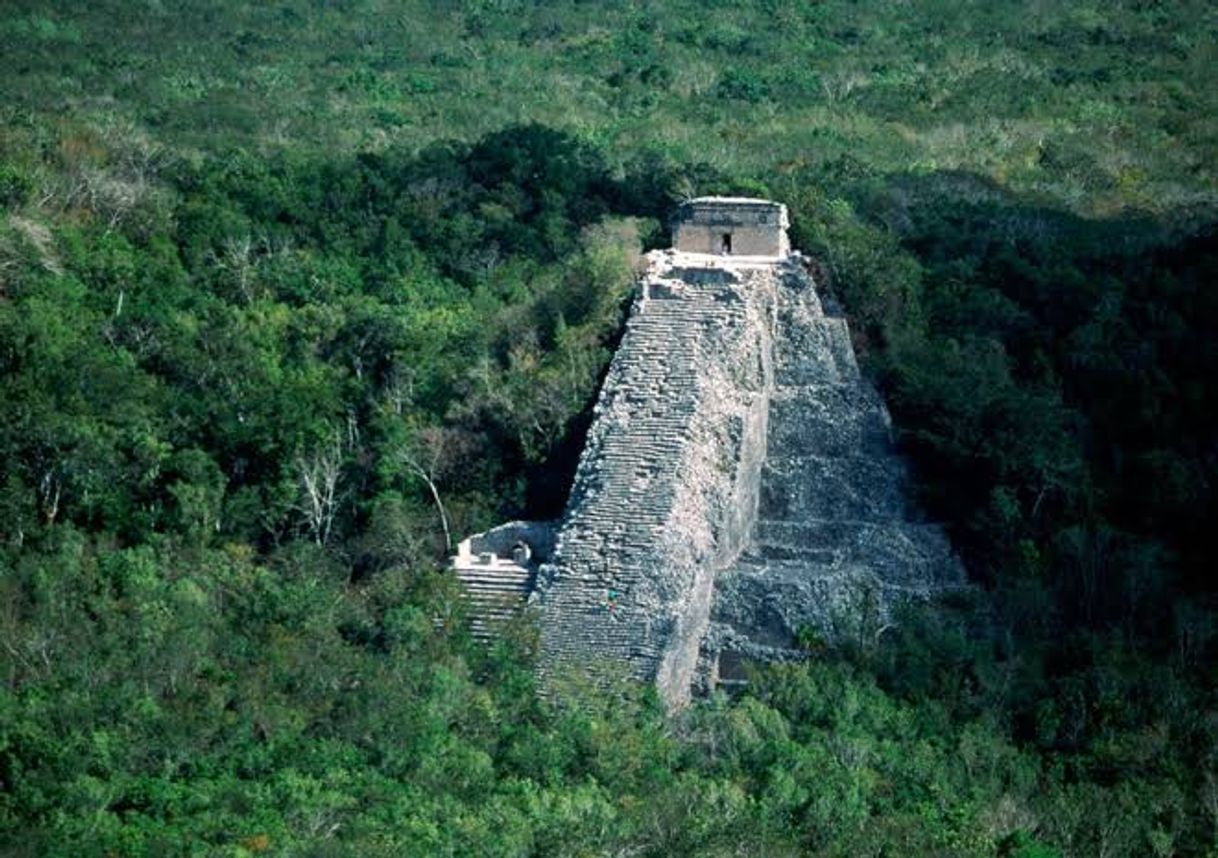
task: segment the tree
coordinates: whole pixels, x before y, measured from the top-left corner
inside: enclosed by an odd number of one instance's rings
[[[332,427],[328,437],[310,452],[297,454],[295,465],[301,494],[298,508],[303,515],[305,525],[312,539],[320,546],[329,542],[335,519],[342,497],[340,489],[347,447],[347,443],[340,431]]]
[[[467,433],[451,428],[433,426],[419,429],[410,441],[398,447],[394,453],[395,462],[407,473],[421,480],[427,488],[438,514],[443,532],[445,557],[451,552],[453,547],[448,514],[442,499],[438,484],[448,470],[464,455],[470,451],[471,440]]]

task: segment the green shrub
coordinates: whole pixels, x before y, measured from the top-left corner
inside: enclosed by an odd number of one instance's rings
[[[33,182],[28,174],[13,165],[0,163],[0,208],[16,209],[28,202],[33,189]]]

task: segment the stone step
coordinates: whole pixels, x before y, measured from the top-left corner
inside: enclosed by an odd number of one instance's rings
[[[486,596],[475,599],[467,597],[466,601],[472,616],[504,616],[518,613],[525,603],[526,599],[505,595],[500,595],[494,597]]]
[[[518,580],[483,578],[473,578],[459,575],[458,579],[466,589],[472,592],[509,592],[516,593],[520,592],[527,593],[531,585],[531,578],[527,577]]]
[[[527,601],[528,591],[482,591],[472,592],[467,589],[464,600],[468,603],[491,608],[514,609]]]
[[[487,607],[475,608],[470,607],[469,616],[471,624],[476,623],[485,626],[494,623],[512,619],[521,613],[519,608],[511,610],[495,610]]]
[[[526,584],[532,578],[532,572],[524,568],[502,567],[493,568],[489,567],[464,567],[455,570],[455,574],[461,581],[494,582]]]
[[[467,586],[465,596],[466,601],[472,604],[487,605],[517,605],[526,601],[530,591],[526,588],[512,589],[474,589]]]
[[[899,584],[920,581],[929,582],[955,580],[958,570],[949,542],[939,526],[930,524],[915,524],[898,521],[879,523],[867,521],[810,521],[799,523],[782,521],[762,520],[756,526],[756,553],[779,560],[821,562],[825,551],[835,552],[839,558],[838,565],[858,565],[867,568],[886,583]]]
[[[521,604],[527,600],[530,591],[524,589],[514,590],[472,590],[467,587],[464,596],[467,603],[481,605],[509,605],[513,606]]]
[[[506,589],[496,590],[484,589],[474,590],[467,587],[465,597],[467,602],[483,605],[517,605],[524,602],[529,594],[528,589],[520,589],[510,590]]]

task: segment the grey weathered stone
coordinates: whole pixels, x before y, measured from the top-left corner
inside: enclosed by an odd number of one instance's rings
[[[768,203],[775,222],[743,225],[781,232],[765,239],[776,253],[745,256],[664,251],[651,254],[625,332],[603,385],[570,497],[553,543],[515,571],[498,564],[457,564],[458,574],[478,587],[503,580],[517,604],[528,590],[540,621],[540,671],[545,679],[572,668],[596,676],[625,674],[656,683],[668,705],[678,706],[694,688],[737,678],[742,661],[798,659],[797,636],[806,626],[830,636],[883,628],[899,604],[963,584],[962,570],[940,528],[920,522],[903,495],[905,468],[892,447],[891,422],[879,394],[859,373],[844,318],[826,313],[801,257],[786,253],[785,212]],[[718,228],[731,217],[755,217],[760,201],[720,201],[691,214],[693,228]],[[522,524],[473,538],[500,555]]]
[[[776,372],[771,398],[765,467],[762,472],[760,504],[750,545],[735,564],[718,576],[710,630],[704,643],[703,667],[709,681],[730,680],[742,661],[797,658],[796,638],[805,627],[828,637],[874,635],[888,625],[897,606],[963,585],[964,572],[939,526],[923,523],[904,495],[905,467],[892,445],[890,418],[880,396],[857,369],[845,320],[825,314],[809,276],[781,277],[773,360]]]

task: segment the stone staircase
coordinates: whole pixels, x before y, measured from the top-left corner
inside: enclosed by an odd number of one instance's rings
[[[454,574],[464,587],[470,621],[470,627],[473,637],[483,641],[493,638],[501,626],[520,612],[532,590],[534,575],[529,569],[509,563],[497,562],[482,566],[471,566],[454,569]]]
[[[693,451],[704,441],[708,428],[700,425],[707,395],[706,368],[721,359],[722,342],[749,330],[739,276],[723,270],[648,277],[643,283],[620,346],[606,378],[564,519],[553,563],[542,568],[539,585],[542,608],[542,673],[578,666],[583,673],[625,668],[635,678],[652,679],[678,622],[664,610],[688,599],[695,585],[680,573],[680,551],[667,550],[677,532],[681,492],[689,490]]]

